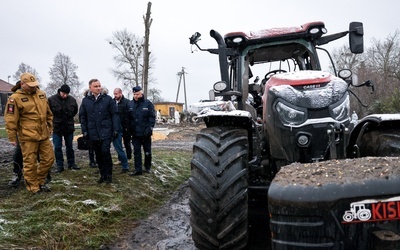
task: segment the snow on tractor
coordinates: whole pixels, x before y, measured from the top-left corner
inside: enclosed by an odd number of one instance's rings
[[[224,107],[226,103],[227,102],[221,101],[202,100],[199,102],[190,104],[188,109],[189,115],[189,121],[192,123],[199,123],[201,119],[198,119],[198,115],[199,115],[208,110],[223,110]]]
[[[349,69],[337,70],[328,52],[320,46],[348,35],[351,53],[363,53],[363,23],[351,22],[348,31],[328,35],[324,23],[319,21],[307,23],[299,27],[266,29],[258,32],[231,32],[222,37],[216,30],[210,30],[210,36],[216,40],[218,48],[203,49],[198,44],[201,35],[197,31],[190,39],[190,43],[199,49],[219,56],[221,80],[214,84],[210,99],[219,98],[226,102],[223,110],[209,110],[199,115],[207,126],[198,133],[193,149],[193,157],[191,162],[190,199],[192,237],[198,249],[244,249],[247,244],[249,231],[248,226],[249,198],[253,193],[266,192],[268,199],[268,208],[272,249],[365,249],[372,244],[367,240],[373,230],[382,227],[394,233],[399,233],[399,220],[367,223],[361,227],[342,220],[345,212],[352,203],[367,199],[381,199],[399,196],[400,177],[359,180],[349,183],[333,179],[328,183],[298,183],[285,177],[285,173],[295,173],[296,178],[307,179],[307,173],[301,178],[300,173],[310,164],[308,169],[319,167],[324,163],[333,161],[340,166],[340,159],[345,160],[368,156],[377,157],[399,155],[399,141],[400,115],[370,115],[360,120],[357,124],[351,123],[350,96],[350,87],[375,87],[370,80],[359,84]],[[330,59],[330,72],[322,71],[320,52]],[[352,167],[337,170],[342,174]],[[290,167],[297,162],[300,166]],[[317,174],[325,174],[322,169]]]

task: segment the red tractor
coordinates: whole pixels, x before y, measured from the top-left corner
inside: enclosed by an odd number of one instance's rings
[[[190,43],[199,49],[219,56],[221,80],[214,84],[210,99],[225,101],[222,110],[210,110],[197,116],[203,119],[207,127],[198,134],[194,145],[189,184],[191,193],[190,200],[192,237],[198,249],[243,249],[247,246],[249,233],[248,225],[249,201],[253,194],[265,193],[268,200],[266,215],[270,214],[271,246],[275,249],[366,249],[369,243],[365,239],[376,224],[368,223],[358,232],[350,225],[341,224],[341,219],[352,203],[368,199],[380,200],[399,196],[400,190],[399,179],[394,178],[387,182],[373,181],[366,190],[352,189],[362,187],[357,184],[344,187],[334,183],[328,188],[322,190],[314,186],[303,188],[295,183],[283,184],[275,178],[293,163],[307,164],[338,159],[348,159],[367,156],[391,156],[400,153],[397,136],[400,123],[400,115],[371,115],[360,120],[357,125],[351,124],[350,97],[349,87],[374,87],[371,81],[358,84],[353,78],[352,71],[344,69],[338,72],[331,59],[331,72],[321,71],[320,52],[331,58],[328,52],[320,46],[348,35],[351,53],[363,53],[363,25],[359,22],[351,22],[348,31],[328,35],[323,22],[311,22],[298,27],[266,29],[258,32],[231,32],[222,37],[216,30],[211,30],[209,35],[217,41],[218,49],[202,49],[198,44],[200,33],[195,33],[190,39]],[[386,222],[392,232],[399,233],[399,220]],[[386,184],[388,188],[378,188]]]

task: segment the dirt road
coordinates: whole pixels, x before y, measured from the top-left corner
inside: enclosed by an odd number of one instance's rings
[[[119,250],[137,249],[144,250],[192,250],[196,249],[191,237],[189,198],[189,189],[188,182],[184,182],[174,194],[170,200],[166,203],[155,213],[146,219],[137,222],[134,229],[113,245],[104,249]],[[270,249],[267,215],[267,202],[254,201],[249,204],[251,209],[249,217],[250,242],[247,249],[257,250],[258,249]],[[191,150],[197,133],[203,126],[194,127],[176,127],[158,130],[154,135],[153,148],[169,148],[172,150]],[[166,138],[162,134],[167,134]]]
[[[188,182],[184,182],[172,196],[172,198],[167,202],[156,212],[144,220],[138,221],[126,228],[126,234],[117,239],[114,243],[107,246],[102,246],[101,249],[120,250],[140,249],[141,250],[166,250],[179,249],[192,250],[196,249],[191,238],[189,199],[189,191]],[[172,150],[184,150],[191,151],[197,134],[203,126],[159,126],[155,131],[153,137],[153,149],[162,148],[166,148]],[[248,249],[268,249],[269,243],[264,241],[268,238],[267,222],[265,222],[265,213],[259,216],[258,212],[263,212],[266,208],[266,204],[252,204],[257,207],[262,209],[255,209],[250,216],[250,242],[252,242]],[[0,139],[0,146],[2,153],[0,156],[0,167],[3,163],[8,167],[12,158],[14,147],[9,143],[7,139]],[[14,189],[5,188],[0,190],[0,196],[14,191]],[[83,153],[82,157],[86,157],[86,151],[75,150],[77,154]]]

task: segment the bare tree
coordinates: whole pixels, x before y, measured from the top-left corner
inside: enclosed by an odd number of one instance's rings
[[[152,88],[148,89],[148,94],[147,98],[153,102],[153,103],[162,102],[164,101],[162,97],[161,96],[161,90],[155,88]]]
[[[142,67],[140,64],[143,48],[143,41],[135,35],[131,33],[125,29],[123,30],[114,32],[112,38],[108,41],[111,46],[119,52],[118,54],[114,56],[114,60],[116,64],[116,68],[112,70],[113,75],[119,80],[123,82],[123,90],[131,90],[135,86],[141,85],[142,79]]]
[[[368,68],[373,70],[376,78],[375,81],[379,83],[380,86],[384,86],[386,88],[379,90],[380,94],[391,92],[392,90],[397,89],[400,78],[400,32],[397,30],[393,35],[391,34],[383,41],[373,39],[371,48],[367,49],[367,59],[368,57],[367,66]]]
[[[40,84],[41,82],[41,78],[38,73],[34,68],[29,65],[26,64],[22,62],[18,67],[18,69],[14,75],[13,76],[13,80],[16,81],[20,80],[21,73],[22,74],[26,72],[30,73],[34,75],[35,75]]]
[[[59,52],[55,57],[53,65],[50,69],[49,73],[50,75],[50,81],[47,86],[45,90],[48,95],[53,95],[57,93],[57,91],[62,85],[67,84],[71,89],[70,94],[77,98],[80,96],[79,91],[82,84],[79,79],[76,73],[78,66],[73,63],[70,57],[66,55]]]
[[[363,60],[363,55],[361,54],[355,54],[348,52],[350,51],[348,46],[347,45],[343,45],[342,47],[333,50],[332,55],[333,60],[335,63],[337,69],[349,69],[353,71],[357,70]]]
[[[351,105],[351,109],[356,111],[361,117],[371,113],[392,113],[400,111],[400,94],[399,90],[400,78],[400,33],[397,29],[394,34],[390,34],[383,40],[372,39],[372,45],[366,49],[364,54],[359,55],[355,55],[346,52],[347,50],[344,46],[333,52],[332,56],[338,68],[349,68],[357,75],[360,83],[370,79],[374,85],[374,92],[369,88],[350,88],[353,93],[360,99],[358,100],[352,95]],[[366,108],[362,104],[367,106]]]
[[[146,11],[146,16],[143,16],[145,27],[144,48],[143,65],[143,81],[144,93],[147,94],[148,84],[149,60],[150,61],[149,43],[150,35],[150,27],[152,23],[153,19],[150,17],[151,13],[151,2],[148,2],[147,13]]]
[[[114,32],[112,38],[108,40],[109,44],[119,52],[113,58],[116,64],[116,68],[111,70],[116,79],[123,82],[123,86],[121,88],[128,91],[128,93],[131,93],[134,86],[143,86],[143,67],[142,62],[144,50],[143,47],[143,40],[125,29],[123,30]],[[151,65],[153,65],[154,61],[153,57],[151,55],[149,64],[150,64],[149,68],[151,69]],[[155,83],[155,79],[153,79],[150,72],[148,73],[150,82]]]
[[[368,79],[369,76],[366,75],[364,54],[355,54],[348,52],[350,51],[347,45],[343,45],[342,47],[333,50],[332,57],[338,70],[343,69],[348,69],[352,70],[353,74],[356,74],[361,81]],[[350,86],[350,91],[355,95],[350,95],[351,105],[351,110],[354,111],[362,117],[368,112],[368,105],[373,101],[373,97],[370,93],[371,90],[366,88],[357,88]]]
[[[390,113],[399,112],[400,108],[400,103],[398,102],[399,96],[399,92],[398,90],[400,82],[400,33],[397,29],[394,34],[389,34],[387,38],[382,41],[374,39],[372,41],[372,46],[367,50],[366,57],[366,69],[369,73],[371,78],[376,85],[375,89],[376,95],[376,99],[371,109],[373,112],[384,113]]]

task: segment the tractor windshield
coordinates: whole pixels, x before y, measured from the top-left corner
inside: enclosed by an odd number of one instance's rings
[[[271,74],[304,70],[317,70],[320,68],[319,63],[315,56],[315,51],[312,46],[308,47],[303,42],[293,41],[294,42],[273,44],[250,46],[255,48],[249,48],[246,56],[244,64],[248,64],[250,68],[249,71],[249,79],[252,76],[258,76],[262,79],[270,78]],[[246,49],[242,51],[246,53]]]

